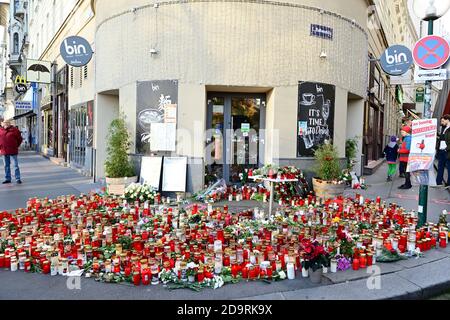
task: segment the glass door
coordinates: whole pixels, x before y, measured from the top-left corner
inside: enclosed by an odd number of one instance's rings
[[[70,162],[77,167],[84,167],[86,160],[86,146],[87,124],[87,111],[85,106],[74,108],[71,110],[70,121]]]
[[[264,133],[261,130],[265,129],[265,95],[210,93],[208,97],[207,128],[208,129],[206,145],[206,159],[207,163],[206,172],[206,184],[218,178],[224,178],[228,183],[240,183],[240,175],[245,169],[258,168],[264,163],[264,137],[259,137]]]

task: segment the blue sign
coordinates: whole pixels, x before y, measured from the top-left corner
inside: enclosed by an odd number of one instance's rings
[[[311,24],[311,26],[310,35],[313,36],[319,37],[325,39],[333,40],[333,36],[334,32],[333,28],[328,27],[320,25],[315,24]]]
[[[33,90],[32,107],[32,108],[37,114],[38,106],[39,91],[38,84],[36,83],[32,83],[31,86]]]
[[[91,60],[93,55],[93,51],[91,46],[87,40],[81,37],[77,36],[72,36],[65,39],[62,43],[60,48],[60,52],[62,57],[67,64],[74,67],[81,67],[87,65]]]
[[[405,74],[410,68],[413,63],[413,58],[412,53],[410,49],[402,45],[395,45],[388,48],[383,54],[380,59],[381,66],[385,73],[389,75],[395,76],[399,76]]]
[[[16,110],[31,111],[33,110],[32,102],[26,101],[17,101],[16,100],[15,105]]]

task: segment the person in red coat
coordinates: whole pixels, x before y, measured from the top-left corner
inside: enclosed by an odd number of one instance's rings
[[[6,120],[2,122],[0,129],[0,155],[3,156],[5,172],[5,180],[3,184],[10,184],[12,179],[11,174],[11,159],[15,160],[14,161],[15,171],[15,177],[18,184],[22,183],[20,174],[20,170],[18,160],[19,148],[22,143],[23,139],[20,130],[16,127],[12,126],[9,120]]]
[[[407,126],[404,126],[401,130],[401,134],[403,138],[401,146],[398,152],[399,153],[399,157],[400,165],[403,169],[401,171],[405,172],[405,182],[401,187],[400,185],[399,189],[410,189],[412,188],[411,179],[411,174],[408,172],[406,172],[407,165],[411,147],[411,127]]]

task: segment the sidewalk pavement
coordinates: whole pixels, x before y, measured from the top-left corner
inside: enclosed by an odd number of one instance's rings
[[[418,211],[419,195],[419,185],[415,183],[412,177],[413,188],[409,190],[400,190],[397,188],[404,183],[405,178],[399,178],[397,173],[397,175],[392,182],[386,182],[387,165],[385,162],[373,175],[365,177],[366,183],[369,187],[367,190],[355,190],[347,189],[344,194],[354,196],[357,192],[366,198],[374,199],[378,196],[380,196],[382,200],[388,203],[396,203],[408,210]],[[450,194],[449,190],[438,188],[434,188],[430,187],[428,195],[428,209],[427,220],[433,222],[438,222],[440,213],[445,209],[450,212]]]
[[[0,210],[10,210],[25,207],[29,198],[34,197],[44,198],[45,197],[53,198],[63,195],[77,195],[88,192],[95,189],[101,188],[101,185],[92,183],[92,179],[82,176],[74,169],[58,166],[34,152],[25,152],[19,155],[19,164],[21,171],[22,185],[18,185],[14,183],[7,185],[0,185]],[[0,182],[4,180],[3,175],[4,170],[3,161],[0,161]]]
[[[129,284],[115,284],[97,283],[93,279],[81,278],[80,289],[71,290],[65,277],[53,277],[37,274],[27,274],[0,270],[0,299],[76,300],[121,299],[139,300],[158,299],[184,300],[239,299],[259,299],[263,300],[292,299],[322,300],[327,299],[352,300],[367,299],[415,299],[432,297],[450,288],[450,247],[443,249],[436,249],[426,252],[423,258],[406,260],[393,263],[377,263],[372,270],[366,269],[325,274],[320,285],[313,285],[309,279],[303,279],[300,274],[292,281],[287,280],[270,284],[259,282],[251,282],[225,286],[217,290],[208,289],[198,293],[188,290],[169,291],[162,286],[135,287]],[[30,197],[55,197],[61,195],[86,193],[101,186],[80,175],[74,170],[57,166],[37,154],[27,153],[20,156],[24,184],[0,186],[0,210],[22,208]],[[396,189],[404,181],[398,178],[392,183],[386,183],[383,166],[373,175],[365,179],[370,186],[368,190],[347,190],[345,194],[353,196],[357,192],[366,197],[374,198],[378,196],[388,202],[394,202],[408,209],[417,209],[418,186],[406,191]],[[444,189],[430,189],[429,198],[429,220],[437,223],[441,210],[450,208],[450,194]],[[268,203],[244,202],[227,203],[232,211],[258,206],[267,207]]]

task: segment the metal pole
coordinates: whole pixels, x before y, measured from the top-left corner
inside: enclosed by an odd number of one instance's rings
[[[422,227],[426,223],[427,219],[428,195],[428,185],[421,185],[419,191],[418,219],[418,227]],[[426,81],[425,86],[424,114],[424,119],[429,119],[433,116],[431,110],[432,104],[431,98],[432,92],[432,81]],[[434,21],[430,20],[428,23],[428,35],[433,35],[433,26]]]

